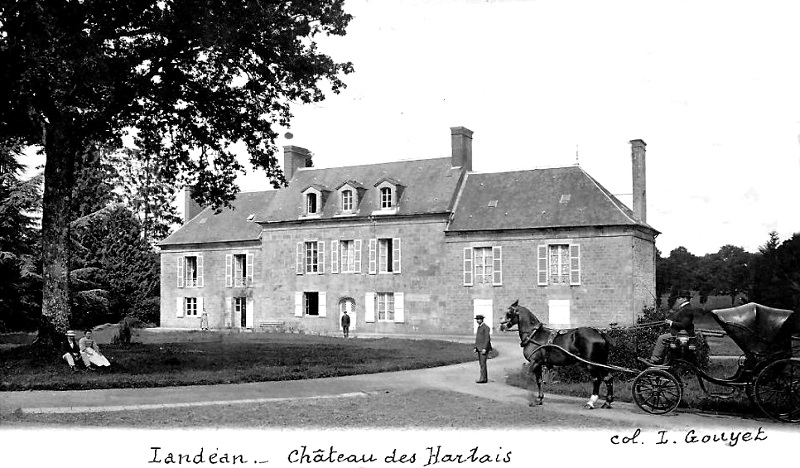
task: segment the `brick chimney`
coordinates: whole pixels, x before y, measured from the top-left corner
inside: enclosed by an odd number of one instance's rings
[[[193,190],[189,185],[184,188],[184,211],[183,224],[185,224],[192,219],[198,215],[204,208],[196,202],[192,197]]]
[[[472,138],[473,132],[465,127],[451,127],[452,167],[460,167],[465,171],[472,171]]]
[[[309,150],[301,147],[289,145],[283,147],[284,153],[284,162],[283,171],[287,183],[292,177],[297,169],[299,168],[312,166],[312,156]]]
[[[635,218],[642,222],[646,222],[646,175],[645,162],[646,144],[642,139],[630,140],[632,155],[632,208]]]

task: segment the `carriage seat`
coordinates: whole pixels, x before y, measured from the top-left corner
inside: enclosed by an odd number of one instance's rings
[[[695,335],[689,335],[685,330],[681,330],[678,335],[668,338],[669,349],[678,349],[691,351],[695,351],[697,348],[697,339]]]

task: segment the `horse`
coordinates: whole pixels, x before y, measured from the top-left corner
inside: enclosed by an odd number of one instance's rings
[[[529,371],[534,374],[538,389],[538,400],[535,404],[532,400],[529,406],[542,405],[544,394],[542,390],[542,367],[567,366],[582,363],[586,364],[593,381],[593,392],[585,407],[593,410],[599,397],[600,382],[605,382],[607,393],[602,408],[610,408],[613,401],[613,376],[609,374],[608,360],[611,343],[607,337],[595,328],[587,327],[559,330],[548,328],[528,309],[519,305],[517,300],[508,308],[504,318],[500,323],[500,330],[505,331],[517,324],[524,356],[530,363]]]

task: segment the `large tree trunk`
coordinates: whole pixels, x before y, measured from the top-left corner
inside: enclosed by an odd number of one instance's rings
[[[67,131],[50,126],[45,145],[46,158],[43,203],[42,234],[43,288],[42,313],[43,321],[52,326],[40,328],[39,339],[52,343],[53,338],[46,336],[55,332],[61,335],[68,329],[71,314],[69,270],[70,256],[70,237],[71,203],[75,168],[74,161],[75,156],[74,145],[70,144]]]

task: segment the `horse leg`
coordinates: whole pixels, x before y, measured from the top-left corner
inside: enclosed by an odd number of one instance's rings
[[[601,375],[599,370],[595,368],[589,367],[590,374],[593,378],[592,381],[593,385],[593,389],[592,394],[590,398],[584,406],[589,409],[595,409],[595,404],[599,398],[599,392],[601,381]]]
[[[542,367],[540,362],[536,364],[532,364],[531,372],[533,373],[538,389],[538,397],[535,403],[532,397],[529,406],[533,406],[542,405],[544,396],[542,389]]]
[[[614,400],[613,374],[607,373],[603,380],[606,385],[606,398],[604,402],[600,408],[611,408],[611,405]]]

